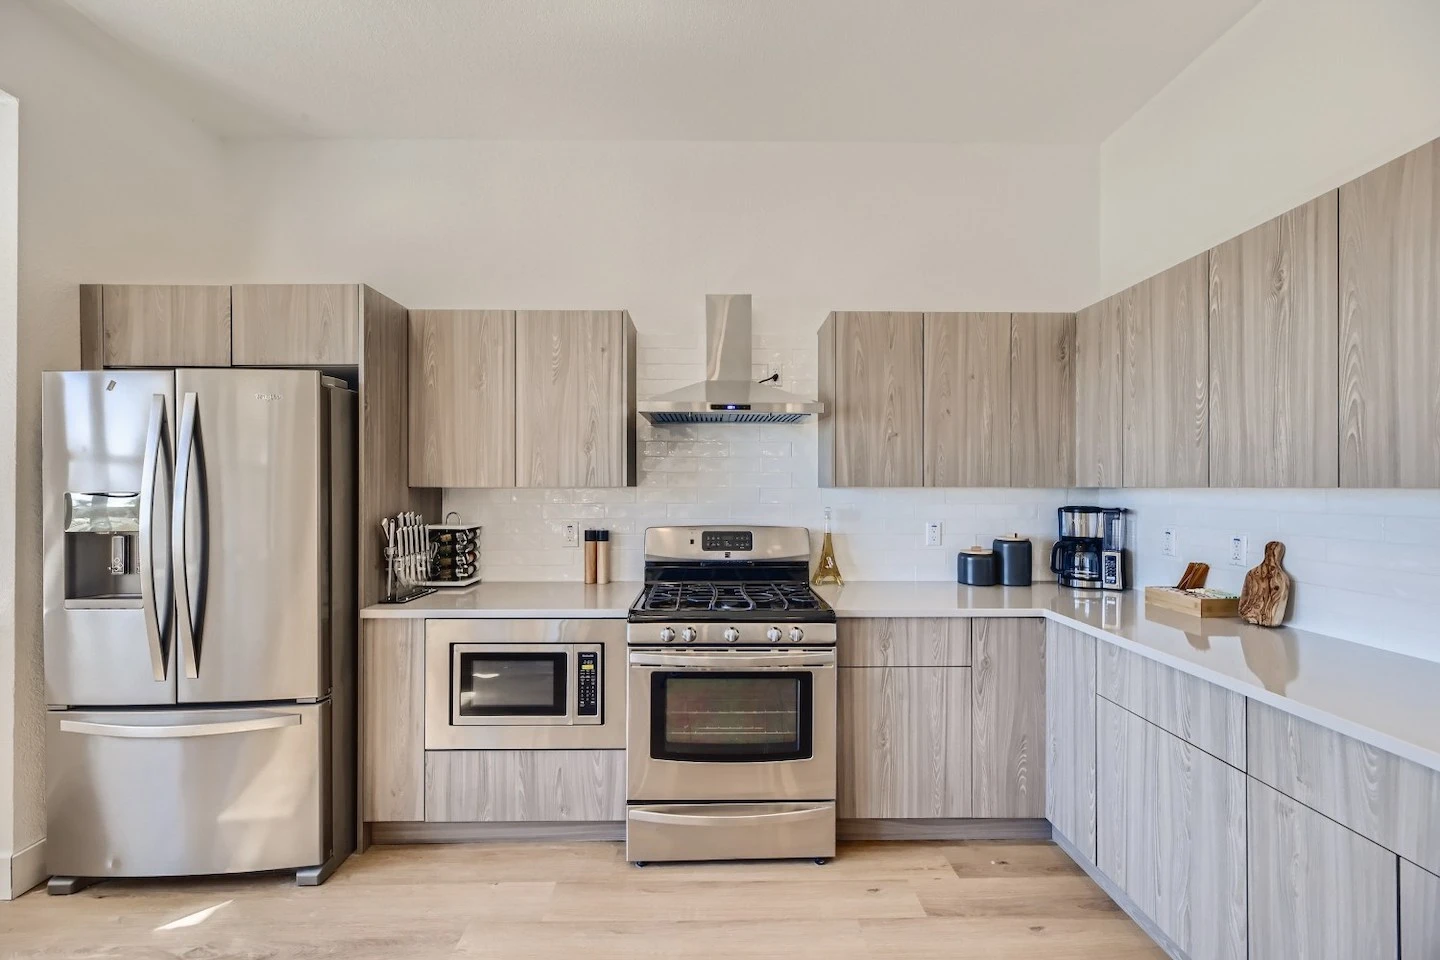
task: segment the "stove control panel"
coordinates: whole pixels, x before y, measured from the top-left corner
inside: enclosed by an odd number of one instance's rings
[[[704,530],[701,534],[701,545],[702,551],[711,552],[719,551],[728,552],[749,552],[754,550],[754,538],[753,531],[747,530]]]
[[[804,644],[823,647],[836,643],[836,627],[834,623],[818,622],[801,624],[787,623],[732,623],[673,624],[637,623],[629,625],[628,640],[630,645],[650,646],[690,644],[700,646],[737,646],[754,648],[767,646]]]

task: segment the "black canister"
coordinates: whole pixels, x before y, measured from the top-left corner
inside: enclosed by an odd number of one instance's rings
[[[1001,584],[1007,586],[1030,586],[1032,582],[1032,545],[1030,540],[1016,533],[1005,537],[997,538],[992,542]]]
[[[959,552],[957,559],[957,579],[959,583],[974,586],[992,586],[996,584],[997,568],[995,551],[977,546]]]

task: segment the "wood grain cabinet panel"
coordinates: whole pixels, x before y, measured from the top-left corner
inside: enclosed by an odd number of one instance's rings
[[[621,750],[491,750],[487,751],[432,751],[425,753],[425,800],[427,822],[491,822],[556,821],[608,822],[625,820],[625,752]]]
[[[1076,404],[1074,370],[1077,318],[1072,314],[1016,314],[1011,319],[1010,486],[1053,488],[1075,485],[1074,437]]]
[[[942,487],[995,487],[1011,485],[1011,315],[1007,313],[928,313],[924,315],[924,485]],[[1039,332],[1027,329],[1026,343],[1033,343]],[[1037,365],[1041,349],[1034,350]]]
[[[1249,858],[1248,876],[1250,960],[1394,960],[1398,954],[1399,898],[1396,855],[1261,783],[1251,779],[1248,798]]]
[[[820,485],[830,487],[920,487],[923,483],[923,315],[918,313],[877,313],[837,312],[830,315],[820,330],[820,398],[826,407],[820,423]]]
[[[635,330],[625,311],[519,311],[516,316],[516,438],[516,485],[522,487],[579,488],[615,487],[633,484],[635,476]]]
[[[1246,697],[1109,643],[1100,645],[1099,691],[1100,695],[1241,770],[1246,768]]]
[[[361,699],[360,703],[361,743],[362,818],[366,821],[420,821],[425,818],[424,795],[424,621],[420,619],[372,619],[362,621]]]
[[[1367,838],[1432,872],[1440,872],[1440,772],[1433,770],[1251,699],[1248,706],[1248,755],[1250,775]]]
[[[1210,425],[1210,485],[1232,487],[1332,487],[1338,484],[1338,308],[1337,191],[1332,191],[1211,250],[1209,260]]]
[[[1127,487],[1207,487],[1209,471],[1208,404],[1209,365],[1208,354],[1208,254],[1201,254],[1139,284],[1133,308],[1126,315],[1123,422],[1123,485]]]
[[[922,667],[967,666],[971,664],[971,620],[963,618],[846,618],[838,621],[837,639],[839,663],[843,667]]]
[[[1093,864],[1096,858],[1097,692],[1097,639],[1076,630],[1051,622],[1046,624],[1045,669],[1046,753],[1045,814],[1054,830],[1071,842]]]
[[[1102,698],[1098,702],[1099,747],[1097,865],[1165,935],[1175,942],[1192,960],[1245,960],[1247,951],[1246,850],[1246,776],[1193,746]]]
[[[1430,959],[1440,957],[1440,877],[1423,870],[1408,861],[1400,860],[1400,956],[1403,960]]]
[[[960,818],[972,816],[971,789],[971,670],[963,667],[903,667],[838,669],[838,735],[837,800],[839,818]]]
[[[515,315],[512,311],[424,310],[409,312],[409,483],[419,487],[510,487],[515,485]]]
[[[1122,482],[1122,457],[1123,429],[1122,410],[1125,318],[1127,310],[1133,308],[1134,292],[1133,287],[1079,312],[1076,319],[1075,375],[1075,485],[1081,487],[1119,487]]]
[[[103,285],[101,295],[102,333],[101,355],[105,367],[173,366],[178,367],[223,367],[231,364],[231,287],[224,286]]]
[[[1340,485],[1354,488],[1440,486],[1440,141],[1434,141],[1340,188]]]
[[[1037,818],[1045,816],[1046,793],[1045,774],[1046,703],[1045,620],[1027,618],[990,618],[974,620],[972,631],[974,702],[973,747],[974,817]]]
[[[238,366],[330,366],[353,365],[359,363],[360,323],[360,286],[355,284],[246,284],[232,287],[233,323],[233,363]]]

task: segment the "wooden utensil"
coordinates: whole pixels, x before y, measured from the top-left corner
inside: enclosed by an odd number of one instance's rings
[[[1284,544],[1278,540],[1266,543],[1264,560],[1247,573],[1239,601],[1239,616],[1247,622],[1262,626],[1278,626],[1283,620],[1290,593],[1291,579],[1281,566],[1285,550]]]

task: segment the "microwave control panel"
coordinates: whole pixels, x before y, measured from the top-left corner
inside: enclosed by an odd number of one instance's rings
[[[578,655],[577,669],[578,697],[578,717],[595,717],[599,715],[599,680],[600,666],[599,661],[600,653],[593,651],[580,651]]]

